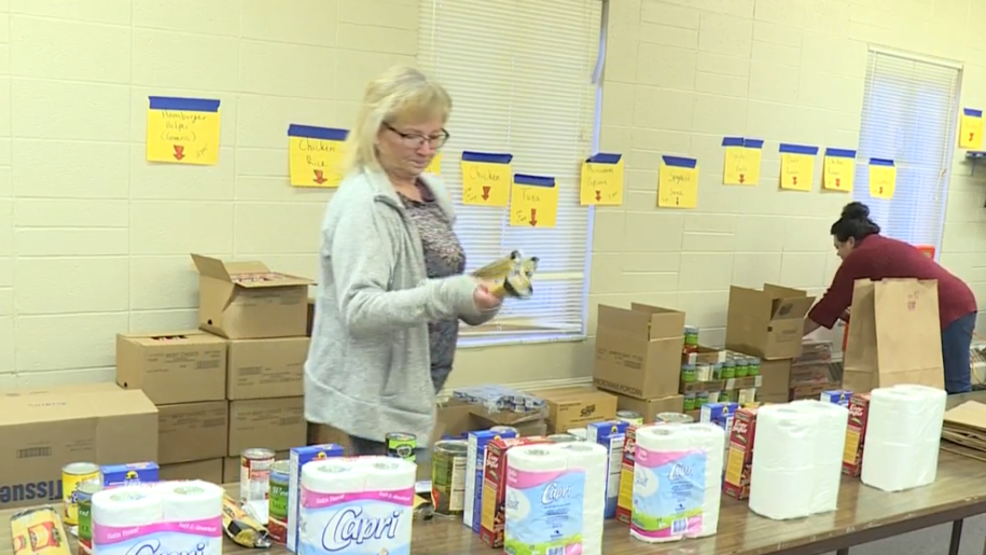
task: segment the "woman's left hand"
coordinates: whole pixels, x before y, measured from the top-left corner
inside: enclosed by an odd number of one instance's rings
[[[479,281],[473,295],[473,299],[478,309],[482,311],[491,310],[496,308],[501,305],[502,300],[491,292],[488,284],[482,281]]]

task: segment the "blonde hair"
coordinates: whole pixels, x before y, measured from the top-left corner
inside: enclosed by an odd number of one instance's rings
[[[384,123],[396,120],[423,119],[436,115],[440,117],[443,123],[447,121],[451,111],[451,98],[443,87],[420,71],[407,66],[396,66],[387,70],[369,83],[364,94],[364,99],[355,124],[348,134],[346,142],[346,158],[344,169],[346,174],[363,167],[379,169],[379,162],[376,150],[376,137]]]

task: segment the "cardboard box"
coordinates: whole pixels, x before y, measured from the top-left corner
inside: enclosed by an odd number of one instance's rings
[[[287,338],[244,340],[233,340],[229,342],[226,399],[233,400],[303,396],[304,365],[308,354],[309,337],[292,337]]]
[[[193,260],[200,275],[199,292],[199,328],[230,339],[250,339],[306,336],[308,299],[308,288],[313,282],[307,278],[274,272],[261,262],[224,262],[215,258],[192,254]]]
[[[786,359],[784,360],[765,360],[761,361],[760,375],[760,385],[758,389],[758,394],[762,397],[778,398],[783,400],[777,402],[786,402],[789,393],[791,377],[791,361]]]
[[[227,401],[209,401],[205,402],[170,405],[162,405],[158,407],[158,454],[158,462],[163,465],[210,459],[220,459],[226,456],[226,447],[228,443],[229,415]]]
[[[499,548],[503,546],[505,517],[505,508],[504,503],[507,478],[507,457],[511,448],[521,445],[528,445],[548,442],[547,438],[528,438],[506,439],[500,438],[492,441],[487,445],[482,498],[480,539],[490,547]]]
[[[773,285],[765,284],[763,290],[759,290],[735,286],[731,286],[727,312],[726,347],[767,360],[790,359],[798,357],[802,347],[804,318],[815,300],[804,291]]]
[[[313,298],[308,298],[307,309],[307,315],[306,336],[311,337],[314,324],[315,312],[316,300]]]
[[[613,394],[584,387],[575,387],[562,389],[541,391],[537,394],[546,401],[548,412],[547,421],[549,433],[563,433],[572,428],[584,427],[590,423],[616,419],[617,403],[617,397]]]
[[[290,449],[294,447],[306,445],[307,439],[307,423],[304,417],[304,399],[300,397],[287,398],[231,401],[229,409],[229,423],[228,456],[238,456],[245,449],[255,447],[267,448],[277,451]]]
[[[620,411],[632,411],[642,415],[645,423],[653,423],[657,414],[664,412],[682,413],[683,409],[683,395],[673,395],[656,399],[642,400],[622,395],[617,395],[617,409]]]
[[[598,307],[598,316],[594,370],[594,383],[599,388],[641,399],[660,398],[678,393],[678,388],[685,316],[683,312],[633,303],[630,310],[603,305]]]
[[[749,498],[756,424],[757,408],[742,408],[735,413],[731,432],[728,438],[727,453],[723,490],[726,495],[740,500]]]
[[[862,463],[870,403],[870,394],[855,394],[850,398],[849,413],[843,461],[843,474],[855,477],[861,476]]]
[[[122,333],[116,337],[116,383],[126,389],[140,389],[154,404],[170,404],[202,401],[221,400],[225,398],[226,364],[227,360],[225,340],[198,330],[187,330],[168,333],[127,335]]]
[[[123,390],[111,383],[97,385],[53,388],[42,390],[14,390],[0,393],[0,469],[0,510],[18,507],[62,502],[61,469],[67,462],[90,461],[103,464],[157,459],[158,411],[143,392]]]
[[[206,460],[162,465],[159,472],[160,480],[165,481],[201,480],[216,484],[223,484],[223,466],[224,460],[221,458]]]

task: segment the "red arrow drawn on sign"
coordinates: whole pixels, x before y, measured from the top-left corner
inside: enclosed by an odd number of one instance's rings
[[[482,191],[483,189],[482,196],[483,200],[487,200],[489,199],[491,187],[489,186],[483,186]]]
[[[974,132],[970,132],[969,135],[969,140],[970,142],[974,140],[974,136],[975,134]]]
[[[797,185],[797,176],[792,176],[792,183],[793,185]]]
[[[883,193],[883,188],[881,185],[878,190],[878,194],[882,195]]]
[[[738,179],[740,184],[743,184],[745,180],[745,175],[741,173],[740,175],[739,173],[739,179]]]
[[[323,170],[318,169],[314,169],[314,178],[313,180],[315,183],[320,185],[326,182],[328,180],[324,176]]]
[[[173,145],[174,153],[173,155],[175,159],[180,160],[184,158],[184,154],[183,153],[184,147],[179,145]]]
[[[837,188],[841,187],[841,180],[840,178],[836,178],[835,181],[835,185]]]
[[[597,201],[601,201],[601,192],[598,190],[596,190],[595,193],[595,198]]]
[[[536,220],[537,209],[533,208],[531,210],[530,226],[535,227],[537,224],[537,218]]]

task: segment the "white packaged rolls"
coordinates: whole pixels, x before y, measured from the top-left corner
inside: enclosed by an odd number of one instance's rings
[[[725,434],[722,428],[708,423],[672,425],[649,425],[636,429],[636,436],[631,535],[638,540],[651,543],[673,541],[685,538],[709,536],[716,533],[720,506]]]
[[[416,464],[399,459],[383,457],[330,458],[311,462],[302,467],[301,489],[301,507],[299,513],[299,553],[305,555],[337,553],[376,555],[380,553],[407,555],[410,551]]]
[[[93,553],[100,555],[123,555],[142,551],[162,553],[194,553],[198,555],[221,555],[223,542],[222,517],[223,489],[217,485],[201,481],[178,481],[139,486],[128,486],[100,491],[92,497]]]
[[[889,492],[901,491],[930,484],[936,479],[940,441],[946,402],[946,392],[935,388],[916,385],[899,385],[891,387],[874,389],[870,394],[870,403],[862,461],[861,481],[865,484]]]
[[[760,515],[777,520],[806,517],[810,515],[815,485],[816,435],[821,417],[814,411],[800,410],[795,406],[780,404],[764,406],[758,409],[751,474],[751,484],[749,502],[750,509]]]
[[[601,555],[605,502],[605,482],[607,478],[607,452],[602,446],[583,442],[556,444],[539,444],[514,447],[508,454],[505,501],[504,551],[518,553],[566,553],[579,552],[585,555]]]
[[[837,404],[816,400],[792,401],[791,406],[798,409],[817,413],[819,420],[815,434],[815,459],[814,484],[811,503],[809,509],[811,514],[830,512],[837,510],[839,490],[841,483],[843,457],[844,453],[849,412],[847,408]]]

